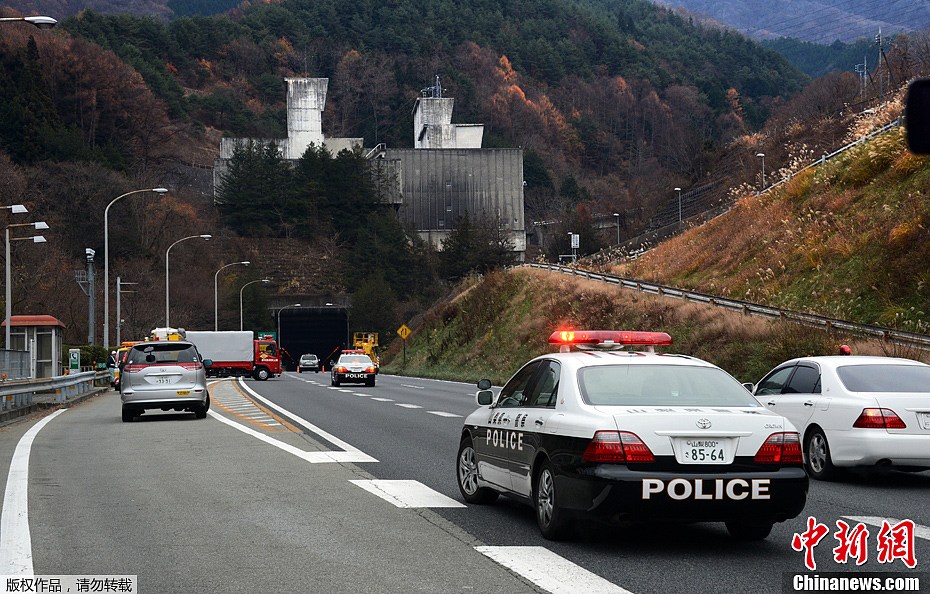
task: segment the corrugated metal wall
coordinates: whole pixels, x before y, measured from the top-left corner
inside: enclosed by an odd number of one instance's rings
[[[453,228],[455,219],[466,216],[472,220],[488,219],[499,220],[502,227],[508,230],[518,251],[525,251],[525,229],[523,209],[523,160],[522,149],[387,149],[385,158],[399,161],[402,172],[400,181],[403,202],[399,209],[399,217],[403,223],[431,239],[444,236]]]

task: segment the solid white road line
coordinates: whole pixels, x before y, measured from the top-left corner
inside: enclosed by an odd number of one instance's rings
[[[462,416],[456,414],[440,411],[425,411],[429,414],[436,415],[442,417],[455,418],[459,418]]]
[[[632,593],[571,562],[543,547],[531,546],[480,546],[475,549],[552,594],[572,594],[578,592],[589,594],[632,594]]]
[[[0,521],[0,575],[33,576],[34,572],[30,531],[28,517],[28,482],[29,460],[32,444],[39,431],[53,419],[67,410],[61,409],[38,422],[25,433],[16,446],[9,469]]]
[[[870,516],[843,516],[846,518],[855,522],[881,527],[883,521],[888,522],[890,526],[896,524],[901,520],[893,518]],[[930,540],[930,527],[918,524],[915,523],[914,537]]]
[[[465,505],[438,492],[417,481],[411,480],[351,480],[350,482],[400,508],[465,508]]]
[[[323,439],[345,451],[339,452],[325,452],[332,459],[315,460],[319,462],[377,462],[377,459],[365,454],[355,447],[325,431],[286,409],[263,397],[246,385],[244,381],[240,381],[240,387],[267,406],[279,412]]]
[[[312,463],[370,462],[379,461],[357,450],[332,452],[328,451],[308,452],[270,437],[243,425],[230,420],[223,416],[211,410],[207,413],[214,418],[240,431]]]

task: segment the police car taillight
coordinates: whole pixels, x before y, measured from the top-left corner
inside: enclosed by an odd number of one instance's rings
[[[556,344],[561,346],[562,350],[566,350],[571,346],[594,348],[613,348],[623,346],[667,346],[672,344],[672,338],[667,333],[661,332],[585,330],[563,330],[553,332],[548,339],[549,344]]]
[[[902,429],[906,428],[906,424],[893,410],[885,408],[864,408],[852,427],[861,428],[898,429]]]
[[[628,432],[606,431],[597,431],[583,454],[582,459],[589,462],[604,463],[620,463],[653,462],[655,458],[648,446],[635,434]]]
[[[759,449],[754,458],[754,463],[771,464],[801,464],[803,460],[801,451],[800,438],[798,432],[781,432],[770,435]]]

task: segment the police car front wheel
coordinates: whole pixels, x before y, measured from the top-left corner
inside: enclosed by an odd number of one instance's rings
[[[493,503],[498,497],[498,492],[488,488],[478,486],[478,472],[474,449],[470,438],[466,437],[461,440],[457,461],[457,482],[461,493],[466,502],[477,504],[486,504]]]

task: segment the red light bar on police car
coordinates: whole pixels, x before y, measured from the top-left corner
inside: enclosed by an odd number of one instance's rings
[[[594,331],[584,330],[565,330],[553,332],[548,339],[549,344],[556,344],[564,346],[579,345],[599,345],[606,346],[610,345],[625,346],[636,345],[659,346],[667,346],[672,345],[672,339],[670,335],[664,332],[626,331],[612,331],[598,330]]]

